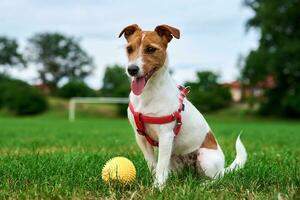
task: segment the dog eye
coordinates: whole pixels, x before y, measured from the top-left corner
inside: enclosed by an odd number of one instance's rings
[[[133,52],[133,48],[130,46],[128,46],[127,49],[127,53],[130,54]]]
[[[153,47],[147,47],[145,50],[146,53],[150,54],[154,53],[157,49]]]

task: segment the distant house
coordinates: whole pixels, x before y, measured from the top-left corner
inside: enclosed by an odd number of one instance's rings
[[[50,93],[50,89],[48,85],[46,84],[40,83],[42,84],[37,84],[33,86],[36,88],[41,92],[46,95],[49,95]]]
[[[224,83],[223,86],[229,88],[232,98],[233,101],[236,102],[240,102],[242,98],[242,92],[241,85],[239,81],[232,81],[234,82]]]
[[[252,86],[245,84],[244,83],[243,87],[240,81],[235,81],[227,83],[224,83],[223,86],[229,88],[230,90],[231,95],[234,102],[239,102],[242,100],[243,96],[243,94],[246,98],[251,96],[258,97],[263,97],[264,93],[265,90],[268,89],[273,88],[275,85],[276,84],[274,79],[273,76],[270,75],[266,77],[266,79],[257,83],[256,86]]]

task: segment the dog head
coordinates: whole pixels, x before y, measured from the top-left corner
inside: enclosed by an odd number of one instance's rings
[[[154,73],[164,65],[167,55],[166,51],[168,44],[174,36],[178,40],[180,37],[180,31],[173,27],[166,25],[160,25],[155,28],[154,31],[143,31],[138,25],[134,24],[128,26],[123,29],[119,35],[120,38],[123,34],[127,41],[126,52],[127,50],[128,62],[127,70],[128,75],[132,77],[131,89],[135,95],[139,95],[142,93],[145,86]]]

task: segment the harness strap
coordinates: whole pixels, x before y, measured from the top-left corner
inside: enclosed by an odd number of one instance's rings
[[[157,141],[153,140],[146,132],[144,124],[146,123],[151,124],[164,124],[176,121],[175,127],[174,127],[173,131],[175,136],[177,136],[181,130],[182,122],[181,112],[184,110],[184,106],[183,102],[186,95],[189,91],[188,88],[186,88],[182,86],[178,86],[178,87],[181,92],[179,98],[179,106],[178,110],[173,113],[169,115],[158,117],[146,116],[139,112],[135,112],[133,106],[131,102],[129,102],[129,108],[132,113],[133,114],[135,123],[137,128],[137,132],[141,135],[145,137],[148,142],[153,146],[157,146],[159,145]]]

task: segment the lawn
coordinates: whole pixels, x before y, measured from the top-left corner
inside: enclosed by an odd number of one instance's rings
[[[228,117],[221,115],[208,115],[208,120],[224,151],[227,164],[231,163],[235,155],[234,143],[239,132],[243,131],[242,139],[249,154],[248,161],[244,169],[227,175],[220,180],[212,181],[200,176],[192,169],[187,169],[178,174],[172,174],[165,188],[162,192],[152,187],[153,182],[142,155],[135,143],[133,133],[126,119],[89,116],[80,117],[75,123],[68,122],[64,112],[51,112],[40,116],[18,118],[11,116],[0,116],[0,199],[10,198],[15,199],[72,199],[97,199],[101,198],[116,199],[217,199],[276,199],[280,197],[284,199],[300,199],[300,121],[291,122],[277,119],[270,120],[250,118]],[[113,184],[109,185],[103,183],[101,179],[101,169],[106,161],[112,157],[120,155],[125,156],[134,161],[137,171],[137,179],[134,184],[127,186]]]

